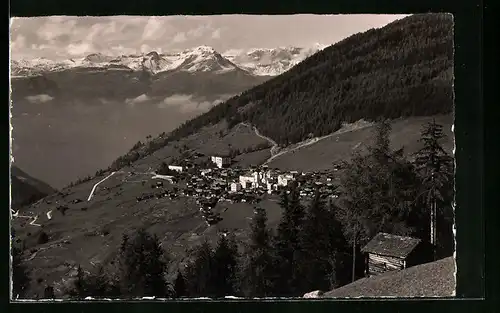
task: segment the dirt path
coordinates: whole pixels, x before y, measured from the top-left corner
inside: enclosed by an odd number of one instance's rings
[[[112,173],[100,181],[95,184],[92,189],[90,193],[87,201],[90,201],[91,200],[94,193],[98,185],[100,184],[112,176],[116,173],[118,172],[112,172]]]
[[[342,128],[335,132],[321,137],[316,137],[305,141],[300,143],[296,146],[290,149],[286,148],[278,153],[271,156],[263,165],[267,164],[276,158],[281,156],[287,153],[292,152],[305,147],[318,143],[318,142],[331,137],[345,133],[362,129],[373,125],[373,123],[363,121],[359,121],[354,123],[343,126]]]
[[[256,127],[249,124],[245,123],[242,122],[241,124],[248,127],[252,128],[257,136],[269,142],[272,146],[270,151],[271,155],[272,156],[276,154],[278,150],[278,145],[274,140],[269,137],[262,135]]]

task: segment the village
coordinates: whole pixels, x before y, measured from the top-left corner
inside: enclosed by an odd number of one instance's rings
[[[290,185],[294,181],[298,187],[301,200],[311,200],[317,189],[323,199],[335,199],[339,198],[338,185],[339,172],[343,167],[339,164],[334,164],[331,170],[312,172],[284,171],[276,169],[272,169],[265,165],[255,166],[248,168],[232,167],[232,159],[227,156],[211,156],[208,162],[203,161],[204,155],[198,153],[170,165],[162,164],[153,178],[169,180],[174,186],[170,192],[163,191],[158,194],[147,194],[136,200],[141,201],[153,198],[169,197],[171,199],[181,196],[195,197],[200,211],[208,226],[214,225],[221,221],[220,213],[213,212],[214,207],[220,202],[226,202],[233,203],[244,202],[252,204],[257,203],[266,198],[274,198],[277,202],[280,194]],[[366,261],[364,273],[368,277],[391,271],[396,271],[431,261],[432,245],[417,238],[384,233],[378,233],[361,250]],[[162,181],[157,181],[151,188],[165,188]]]
[[[331,171],[313,172],[309,173],[294,171],[282,171],[275,169],[271,169],[266,165],[243,168],[236,166],[231,168],[232,158],[225,156],[212,156],[207,160],[201,161],[206,156],[199,154],[193,155],[171,164],[162,163],[153,176],[158,181],[151,185],[151,189],[162,189],[158,192],[146,192],[136,198],[138,202],[156,198],[168,197],[170,199],[174,199],[180,196],[194,197],[208,225],[216,224],[220,219],[218,215],[213,213],[212,209],[220,202],[239,203],[243,202],[252,204],[260,202],[264,198],[274,198],[276,202],[279,194],[293,182],[296,182],[299,189],[301,199],[311,199],[317,189],[323,198],[338,198],[334,172],[341,168],[337,166]],[[170,182],[169,186],[164,185],[164,180]]]

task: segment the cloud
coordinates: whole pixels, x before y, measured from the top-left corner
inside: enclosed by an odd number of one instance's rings
[[[315,42],[331,44],[352,34],[367,30],[373,27],[379,27],[404,16],[400,15],[327,15],[298,14],[271,16],[245,15],[181,16],[163,16],[159,17],[129,16],[95,17],[57,16],[11,19],[11,42],[12,56],[13,60],[38,58],[61,59],[72,57],[83,57],[87,54],[96,52],[118,54],[120,50],[112,47],[121,47],[129,53],[140,53],[145,49],[166,51],[181,50],[200,45],[209,45],[220,51],[231,49],[247,49],[253,47],[269,48],[292,45],[303,47]]]
[[[191,30],[190,29],[187,33],[187,36],[192,38],[196,38],[200,37],[204,35],[209,31],[211,30],[211,25],[209,24],[203,24]]]
[[[223,95],[222,94],[221,98],[213,101],[204,100],[200,99],[196,99],[191,95],[187,95],[180,94],[176,95],[173,95],[164,99],[164,101],[159,103],[158,106],[160,108],[175,108],[182,113],[205,112],[214,106],[222,102],[227,96]]]
[[[212,32],[212,38],[215,39],[220,39],[221,35],[221,29],[220,28],[216,29],[216,30]]]
[[[76,56],[88,54],[92,52],[93,48],[92,44],[88,43],[80,42],[82,43],[72,44],[68,45],[67,49],[66,50],[68,54],[72,56]]]
[[[161,32],[163,24],[159,18],[155,17],[149,17],[149,18],[146,25],[145,25],[142,37],[143,40],[154,40],[158,38]]]
[[[164,99],[163,104],[163,106],[160,102],[160,107],[163,108],[174,106],[179,106],[192,101],[192,95],[184,95],[181,94],[177,95],[173,95],[168,97]]]
[[[11,44],[10,46],[12,51],[23,49],[26,47],[26,40],[25,36],[21,35],[17,35],[15,39],[13,37],[11,40]]]
[[[36,103],[44,103],[50,101],[54,98],[46,94],[42,94],[38,95],[32,96],[27,96],[26,98],[29,102]]]
[[[125,101],[129,104],[133,104],[142,103],[150,100],[150,99],[147,95],[143,94],[142,94],[137,97],[132,99],[128,99]]]
[[[181,33],[177,33],[172,40],[174,40],[172,41],[178,43],[185,42],[187,39],[186,34],[183,32],[179,32]]]

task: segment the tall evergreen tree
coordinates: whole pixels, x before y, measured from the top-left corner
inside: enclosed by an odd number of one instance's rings
[[[299,190],[296,182],[293,182],[289,189],[289,196],[284,195],[281,203],[288,203],[288,207],[283,207],[283,213],[273,245],[278,258],[280,279],[278,288],[281,295],[286,296],[299,296],[302,290],[303,278],[300,272],[300,266],[299,259],[301,247],[299,237],[305,213],[304,207],[301,203]]]
[[[239,276],[240,289],[245,296],[250,297],[263,297],[276,295],[276,280],[278,274],[276,270],[275,261],[271,245],[271,234],[267,227],[267,215],[265,210],[261,208],[255,208],[254,215],[251,226],[250,242],[247,247],[241,266],[241,270]]]
[[[43,299],[55,299],[55,294],[53,286],[49,285],[47,286],[46,286],[44,290],[44,294]]]
[[[213,279],[213,253],[214,253],[209,242],[205,241],[197,249],[193,261],[187,266],[186,273],[186,278],[188,282],[188,291],[190,296],[195,297],[213,297],[215,294],[214,286],[212,285]]]
[[[423,147],[416,153],[415,163],[422,180],[422,186],[420,196],[422,196],[426,207],[425,212],[429,212],[430,244],[437,245],[437,220],[440,218],[446,220],[445,212],[450,212],[451,203],[453,199],[453,172],[454,166],[452,157],[448,155],[439,142],[446,137],[441,126],[434,121],[428,123],[422,128],[420,141],[423,143]],[[448,220],[454,218],[451,216],[447,216]],[[448,239],[453,239],[451,234]],[[448,223],[450,228],[451,223]]]
[[[339,284],[339,278],[335,276],[335,272],[339,270],[340,260],[341,255],[345,252],[345,244],[340,223],[336,219],[331,205],[327,208],[322,198],[318,187],[314,197],[309,206],[303,225],[300,238],[301,250],[302,254],[300,258],[301,264],[301,272],[304,278],[303,292],[314,290],[329,290],[335,287]]]
[[[107,275],[103,266],[99,266],[97,270],[93,273],[89,274],[87,277],[87,284],[89,287],[89,292],[92,297],[97,298],[114,298],[120,296],[120,292],[117,285],[113,281],[112,277],[108,273]]]
[[[215,296],[218,297],[231,296],[236,294],[237,282],[236,278],[238,262],[238,253],[236,244],[233,237],[227,237],[223,235],[219,239],[213,257],[213,270],[211,280],[214,290]]]
[[[356,279],[358,275],[356,270],[357,254],[360,244],[370,238],[370,230],[367,222],[369,218],[368,214],[370,209],[371,203],[370,195],[372,191],[368,174],[365,169],[368,167],[367,158],[360,155],[355,155],[350,163],[346,164],[344,174],[341,178],[341,185],[343,189],[342,205],[339,208],[338,215],[342,223],[344,234],[352,247],[352,282]]]
[[[187,285],[184,276],[180,270],[178,270],[176,278],[174,284],[174,289],[175,297],[179,298],[184,297],[186,297],[188,293],[187,292]]]
[[[121,247],[120,266],[120,279],[123,295],[129,297],[142,297],[146,296],[165,297],[169,296],[168,284],[165,279],[165,275],[168,259],[164,252],[156,235],[152,236],[143,229],[140,229],[131,240],[124,235]]]
[[[340,211],[346,235],[351,243],[353,259],[352,280],[356,280],[356,255],[360,246],[380,231],[403,235],[410,234],[412,231],[407,222],[416,193],[415,187],[418,181],[412,166],[403,157],[403,149],[391,151],[389,138],[391,127],[387,121],[381,121],[375,128],[375,140],[367,155],[356,154],[346,166],[346,170],[341,180],[344,191],[343,204]]]
[[[75,279],[73,283],[72,289],[69,291],[69,295],[73,298],[79,299],[83,299],[88,296],[90,295],[87,284],[85,274],[83,270],[79,264],[77,271]]]
[[[12,295],[14,299],[23,298],[25,297],[29,287],[30,281],[29,272],[26,266],[22,262],[22,250],[14,245],[12,247]]]

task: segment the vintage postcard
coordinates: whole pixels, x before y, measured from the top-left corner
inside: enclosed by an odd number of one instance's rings
[[[446,297],[455,296],[454,177],[453,15],[442,13],[405,15],[305,15],[117,16],[90,17],[56,16],[11,19],[10,33],[11,121],[11,300],[149,299]]]

